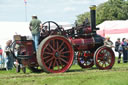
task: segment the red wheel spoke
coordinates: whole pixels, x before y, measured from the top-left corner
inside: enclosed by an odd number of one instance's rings
[[[59,51],[60,47],[61,49],[64,43],[63,40],[61,44],[58,49]]]
[[[98,56],[98,61],[99,59],[102,60],[103,58],[101,55],[99,58]]]
[[[52,47],[50,43],[49,42],[49,46],[53,51],[56,50]]]
[[[106,63],[107,62],[104,62],[105,68],[107,66]]]
[[[48,59],[45,63],[47,63],[53,60],[55,58],[51,57],[53,58]]]
[[[48,68],[50,69],[52,65],[53,61],[51,61]]]
[[[59,47],[59,45],[58,40],[57,42],[56,40],[57,45],[56,43],[57,47],[57,51]]]
[[[55,50],[55,40],[53,40],[53,47]]]
[[[100,59],[98,63],[102,63],[102,61]]]
[[[104,65],[102,61],[102,63],[102,68]]]
[[[68,56],[60,55],[60,57],[68,58]]]
[[[60,70],[60,67],[57,61],[56,60],[56,64],[59,70]]]
[[[66,48],[63,48],[59,51],[61,52]]]
[[[60,57],[58,60],[60,65],[63,67],[63,65],[60,59]]]
[[[46,49],[50,52],[52,51],[47,47]]]
[[[53,69],[54,68],[56,64],[56,60],[55,58],[53,65]]]
[[[106,68],[106,62],[104,60],[102,63],[102,67],[104,67],[105,66]]]
[[[111,59],[109,59],[107,60],[108,64],[111,64]]]
[[[69,52],[71,51],[64,51],[66,52],[61,52],[61,54],[71,53]]]
[[[111,61],[112,56],[107,56],[109,60],[110,59]]]
[[[104,56],[104,54],[103,53],[99,53],[98,57],[99,56]]]
[[[52,56],[47,56],[43,58],[44,60],[50,58]]]
[[[68,63],[68,62],[62,58],[60,58],[60,60],[66,63],[67,65]]]
[[[53,54],[53,53],[45,52],[44,54],[54,55]]]
[[[87,65],[87,62],[84,63]]]
[[[104,49],[104,53],[105,55],[108,51],[107,50],[105,51]]]

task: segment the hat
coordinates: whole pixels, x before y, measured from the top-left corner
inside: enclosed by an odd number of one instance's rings
[[[110,37],[108,36],[105,38],[110,39]]]
[[[120,40],[120,38],[117,38],[117,40]]]
[[[32,16],[38,16],[34,14],[33,14]]]

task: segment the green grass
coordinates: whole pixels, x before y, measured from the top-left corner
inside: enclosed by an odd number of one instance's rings
[[[14,69],[9,71],[5,71],[1,70],[0,73],[0,85],[128,85],[128,63],[126,64],[122,64],[124,63],[118,64],[116,63],[112,69],[110,70],[100,70],[95,67],[87,69],[82,69],[77,65],[73,65],[68,72],[56,74],[46,73],[45,72],[41,73],[33,73],[29,70],[27,68],[27,72],[26,74],[22,73],[24,72],[16,73],[15,68]]]

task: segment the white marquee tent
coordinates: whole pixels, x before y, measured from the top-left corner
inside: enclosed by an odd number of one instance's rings
[[[105,21],[102,23],[98,25],[97,24],[97,28],[99,28],[101,29],[96,32],[102,36],[107,37],[105,36],[109,36],[114,43],[117,39],[118,38],[122,38],[120,39],[124,38],[128,38],[128,20],[116,20],[112,21]]]

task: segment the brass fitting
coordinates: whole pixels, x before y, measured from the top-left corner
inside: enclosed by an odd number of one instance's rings
[[[96,10],[96,5],[92,5],[90,8],[90,10]]]

